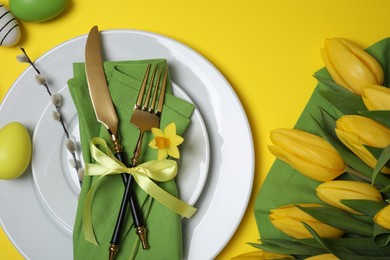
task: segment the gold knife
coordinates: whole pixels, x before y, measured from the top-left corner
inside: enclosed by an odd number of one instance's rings
[[[103,66],[102,52],[100,42],[100,35],[97,26],[94,26],[90,31],[87,39],[85,53],[85,67],[89,91],[96,117],[98,122],[102,123],[107,128],[114,146],[114,152],[116,157],[125,164],[125,157],[122,150],[122,146],[119,139],[118,130],[118,119],[108,88]],[[119,212],[117,221],[110,244],[110,259],[113,259],[118,249],[120,241],[120,234],[126,211],[127,202],[129,202],[136,232],[140,239],[144,249],[149,248],[146,239],[146,230],[143,224],[142,216],[135,198],[132,194],[131,190],[126,189],[122,199],[121,211]],[[124,173],[123,172],[122,177],[125,184],[128,182],[134,182],[132,176]]]

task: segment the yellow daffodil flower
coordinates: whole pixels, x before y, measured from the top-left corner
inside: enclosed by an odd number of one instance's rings
[[[148,145],[153,149],[158,149],[158,154],[157,159],[160,160],[164,159],[168,157],[168,155],[176,158],[180,158],[180,154],[177,146],[181,144],[185,140],[180,136],[176,135],[176,123],[170,123],[165,127],[163,131],[157,128],[152,128],[152,132],[154,136],[153,140]]]
[[[370,184],[356,181],[340,180],[332,181],[320,184],[316,189],[316,193],[321,200],[328,204],[346,211],[357,214],[359,213],[340,202],[340,200],[354,200],[352,199],[361,200],[369,200],[381,202],[383,201],[382,197],[380,193],[375,187]]]
[[[326,39],[324,47],[321,51],[322,58],[329,73],[335,82],[358,95],[361,95],[361,90],[369,84],[376,84],[380,85],[383,83],[384,75],[382,68],[378,61],[365,51],[354,44],[344,39],[336,38]]]
[[[312,236],[302,223],[303,222],[307,224],[316,231],[319,236],[325,238],[333,238],[342,236],[344,233],[343,231],[323,223],[312,217],[294,205],[289,205],[277,208],[270,211],[269,217],[271,222],[275,227],[288,235],[297,239],[306,238],[311,238]],[[303,207],[321,207],[321,205],[317,204],[296,204]]]
[[[270,152],[278,158],[282,160],[301,173],[310,178],[319,181],[330,181],[342,174],[346,168],[346,164],[342,159],[334,148],[326,141],[322,138],[313,134],[303,131],[295,129],[276,129],[271,131],[270,138],[274,145],[269,147]]]
[[[390,130],[372,119],[357,115],[345,115],[336,121],[336,134],[343,143],[346,146],[357,156],[364,162],[372,168],[374,168],[378,160],[363,146],[365,145],[380,148],[384,148],[390,144]],[[383,173],[390,173],[390,169],[385,166],[382,170]]]
[[[378,225],[382,226],[382,227],[390,230],[390,205],[388,205],[382,209],[374,216],[374,220]]]
[[[362,91],[362,99],[364,103],[368,110],[390,110],[390,89],[386,87],[378,85],[370,84],[368,86],[363,88]]]

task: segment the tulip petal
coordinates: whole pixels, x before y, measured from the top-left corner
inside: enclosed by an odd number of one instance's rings
[[[269,216],[272,224],[278,229],[290,236],[298,239],[305,238],[311,238],[312,236],[302,223],[303,222],[307,224],[311,227],[318,233],[320,237],[340,237],[344,232],[340,230],[328,225],[321,222],[312,217],[308,214],[304,212],[294,205],[288,205],[275,209],[271,210]],[[306,207],[322,207],[318,204],[298,204],[299,206]]]
[[[390,110],[390,89],[382,86],[371,84],[362,89],[362,98],[364,103],[368,110]]]
[[[390,229],[390,205],[388,205],[378,212],[374,217],[374,221],[379,225],[383,227],[383,228]]]
[[[377,84],[382,84],[384,79],[384,74],[381,66],[377,60],[365,51],[354,44],[344,39],[338,39],[344,44],[350,48],[351,52],[355,54],[367,67],[375,77],[377,82]]]
[[[320,184],[316,189],[317,196],[323,201],[328,204],[346,211],[353,213],[358,214],[358,212],[350,208],[344,204],[339,201],[344,200],[349,200],[353,199],[360,200],[370,200],[379,202],[383,201],[382,197],[379,191],[369,183],[365,183],[356,181],[334,180],[336,181],[332,181]]]

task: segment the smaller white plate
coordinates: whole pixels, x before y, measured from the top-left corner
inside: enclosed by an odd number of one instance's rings
[[[36,127],[33,138],[34,155],[32,161],[32,172],[34,180],[38,193],[50,216],[53,221],[72,233],[75,218],[80,187],[76,170],[71,165],[69,162],[72,158],[66,147],[66,137],[60,123],[52,118],[52,114],[55,108],[51,103],[48,103],[39,120]],[[208,137],[205,125],[198,109],[195,109],[191,119],[191,123],[184,136],[185,142],[180,146],[181,152],[181,158],[179,162],[179,172],[177,178],[177,183],[180,194],[180,199],[192,205],[196,202],[200,195],[207,178],[209,164],[210,150]],[[80,140],[78,125],[77,111],[72,103],[71,96],[66,86],[60,91],[64,101],[61,107],[61,113],[66,120],[69,133],[75,140]],[[189,96],[179,87],[173,83],[174,95],[178,97],[193,103]],[[81,153],[78,147],[77,157],[80,158]],[[65,199],[68,203],[62,203]]]

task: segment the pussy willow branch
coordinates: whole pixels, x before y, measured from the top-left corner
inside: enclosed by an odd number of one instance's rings
[[[45,79],[42,75],[40,71],[36,66],[34,62],[30,59],[27,53],[24,48],[20,47],[20,49],[23,53],[25,57],[23,57],[27,60],[25,62],[29,63],[40,77],[39,80],[40,80],[40,84],[44,86],[46,90],[50,97],[52,97],[53,96]],[[61,113],[61,110],[59,105],[54,104],[55,107],[57,112],[58,118],[57,118],[61,125],[68,140],[70,140],[70,136],[66,126],[65,122]],[[71,154],[74,161],[74,166],[77,172],[79,172],[80,168],[80,166],[75,152],[73,149],[71,150],[68,149]]]

